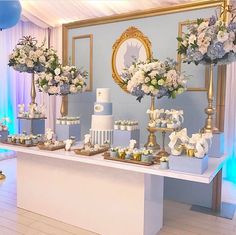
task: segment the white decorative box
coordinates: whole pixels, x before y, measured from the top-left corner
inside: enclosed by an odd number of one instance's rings
[[[7,141],[8,135],[8,131],[3,130],[5,131],[0,131],[0,141]]]
[[[203,174],[208,168],[208,156],[207,154],[204,158],[200,158],[185,156],[176,156],[170,155],[169,158],[169,169],[176,171],[178,171],[196,174]]]
[[[212,142],[210,147],[209,148],[208,154],[210,158],[211,157],[218,158],[223,156],[224,152],[224,133],[215,133],[217,134],[213,134]]]
[[[72,136],[74,136],[77,142],[81,140],[81,128],[80,124],[62,125],[64,124],[56,124],[56,135],[58,140],[64,140],[68,139]]]
[[[124,130],[114,130],[113,143],[114,146],[126,147],[128,146],[131,139],[136,140],[137,144],[137,146],[135,147],[139,148],[140,134],[140,130],[138,129],[134,130],[130,130],[132,131]]]
[[[45,119],[47,118],[19,118],[18,116],[19,124],[19,133],[27,132],[25,133],[30,134],[36,135],[39,134],[44,134],[45,132]]]

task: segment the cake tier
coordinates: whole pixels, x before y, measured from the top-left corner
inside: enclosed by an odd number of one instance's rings
[[[94,130],[90,129],[91,141],[94,146],[94,144],[103,145],[107,143],[110,143],[112,146],[113,142],[113,130]]]
[[[112,103],[96,102],[94,104],[94,114],[97,115],[112,115]]]
[[[92,115],[92,120],[91,129],[94,130],[112,130],[113,128],[113,115]]]
[[[108,88],[97,88],[96,93],[96,102],[108,102],[109,104],[110,100],[110,89]]]

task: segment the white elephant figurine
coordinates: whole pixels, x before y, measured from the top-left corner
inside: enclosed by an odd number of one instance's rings
[[[170,139],[170,141],[168,145],[169,146],[171,150],[171,154],[174,155],[181,155],[183,150],[182,147],[188,140],[189,139],[187,135],[187,129],[185,128],[178,132],[172,132],[169,137]]]
[[[54,133],[49,127],[46,131],[45,135],[47,140],[47,141],[51,141],[53,138]]]
[[[131,138],[129,145],[129,149],[132,150],[134,149],[137,143],[137,141],[132,139]]]
[[[19,117],[23,117],[25,110],[25,105],[23,104],[18,104],[18,115]]]
[[[70,151],[71,147],[73,143],[73,140],[71,139],[66,139],[68,140],[64,141],[65,145],[65,149],[66,151]]]

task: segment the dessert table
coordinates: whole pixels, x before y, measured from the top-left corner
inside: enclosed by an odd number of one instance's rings
[[[5,144],[0,144],[0,148],[17,151],[17,206],[21,208],[59,220],[103,235],[156,235],[163,225],[163,199],[164,177],[170,177],[172,178],[208,184],[220,174],[225,160],[225,156],[218,158],[209,158],[209,169],[203,175],[192,174],[160,169],[159,165],[145,166],[106,160],[104,160],[101,154],[88,157],[77,155],[73,152],[66,152],[63,150],[51,151],[40,150],[36,147],[29,147],[13,146]]]

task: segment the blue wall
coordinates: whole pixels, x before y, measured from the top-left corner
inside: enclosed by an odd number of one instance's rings
[[[69,44],[68,46],[69,56],[72,54],[72,37],[87,34],[93,34],[93,65],[94,83],[93,81],[94,90],[99,87],[109,87],[111,90],[111,98],[113,105],[114,115],[115,119],[137,119],[141,127],[141,143],[145,143],[147,136],[146,127],[148,119],[146,111],[150,106],[150,97],[145,97],[141,104],[136,101],[134,97],[124,92],[112,79],[111,61],[112,51],[112,46],[122,33],[130,26],[134,26],[141,30],[151,41],[154,57],[161,59],[168,57],[177,58],[177,42],[176,38],[178,34],[178,23],[190,19],[190,20],[202,17],[208,17],[213,14],[215,9],[213,8],[165,15],[132,20],[107,24],[73,29],[69,30],[68,40]],[[204,109],[207,105],[205,92],[187,92],[174,100],[166,98],[158,100],[157,107],[183,109],[185,114],[185,120],[184,124],[188,129],[189,133],[196,132],[204,125],[205,116]],[[82,135],[88,132],[91,124],[91,116],[93,113],[93,103],[95,100],[95,96],[94,92],[89,92],[85,94],[73,95],[69,96],[69,115],[81,115],[82,131]],[[187,74],[193,74],[188,83],[190,87],[204,87],[204,79],[205,73],[204,66],[200,66],[184,65]]]

